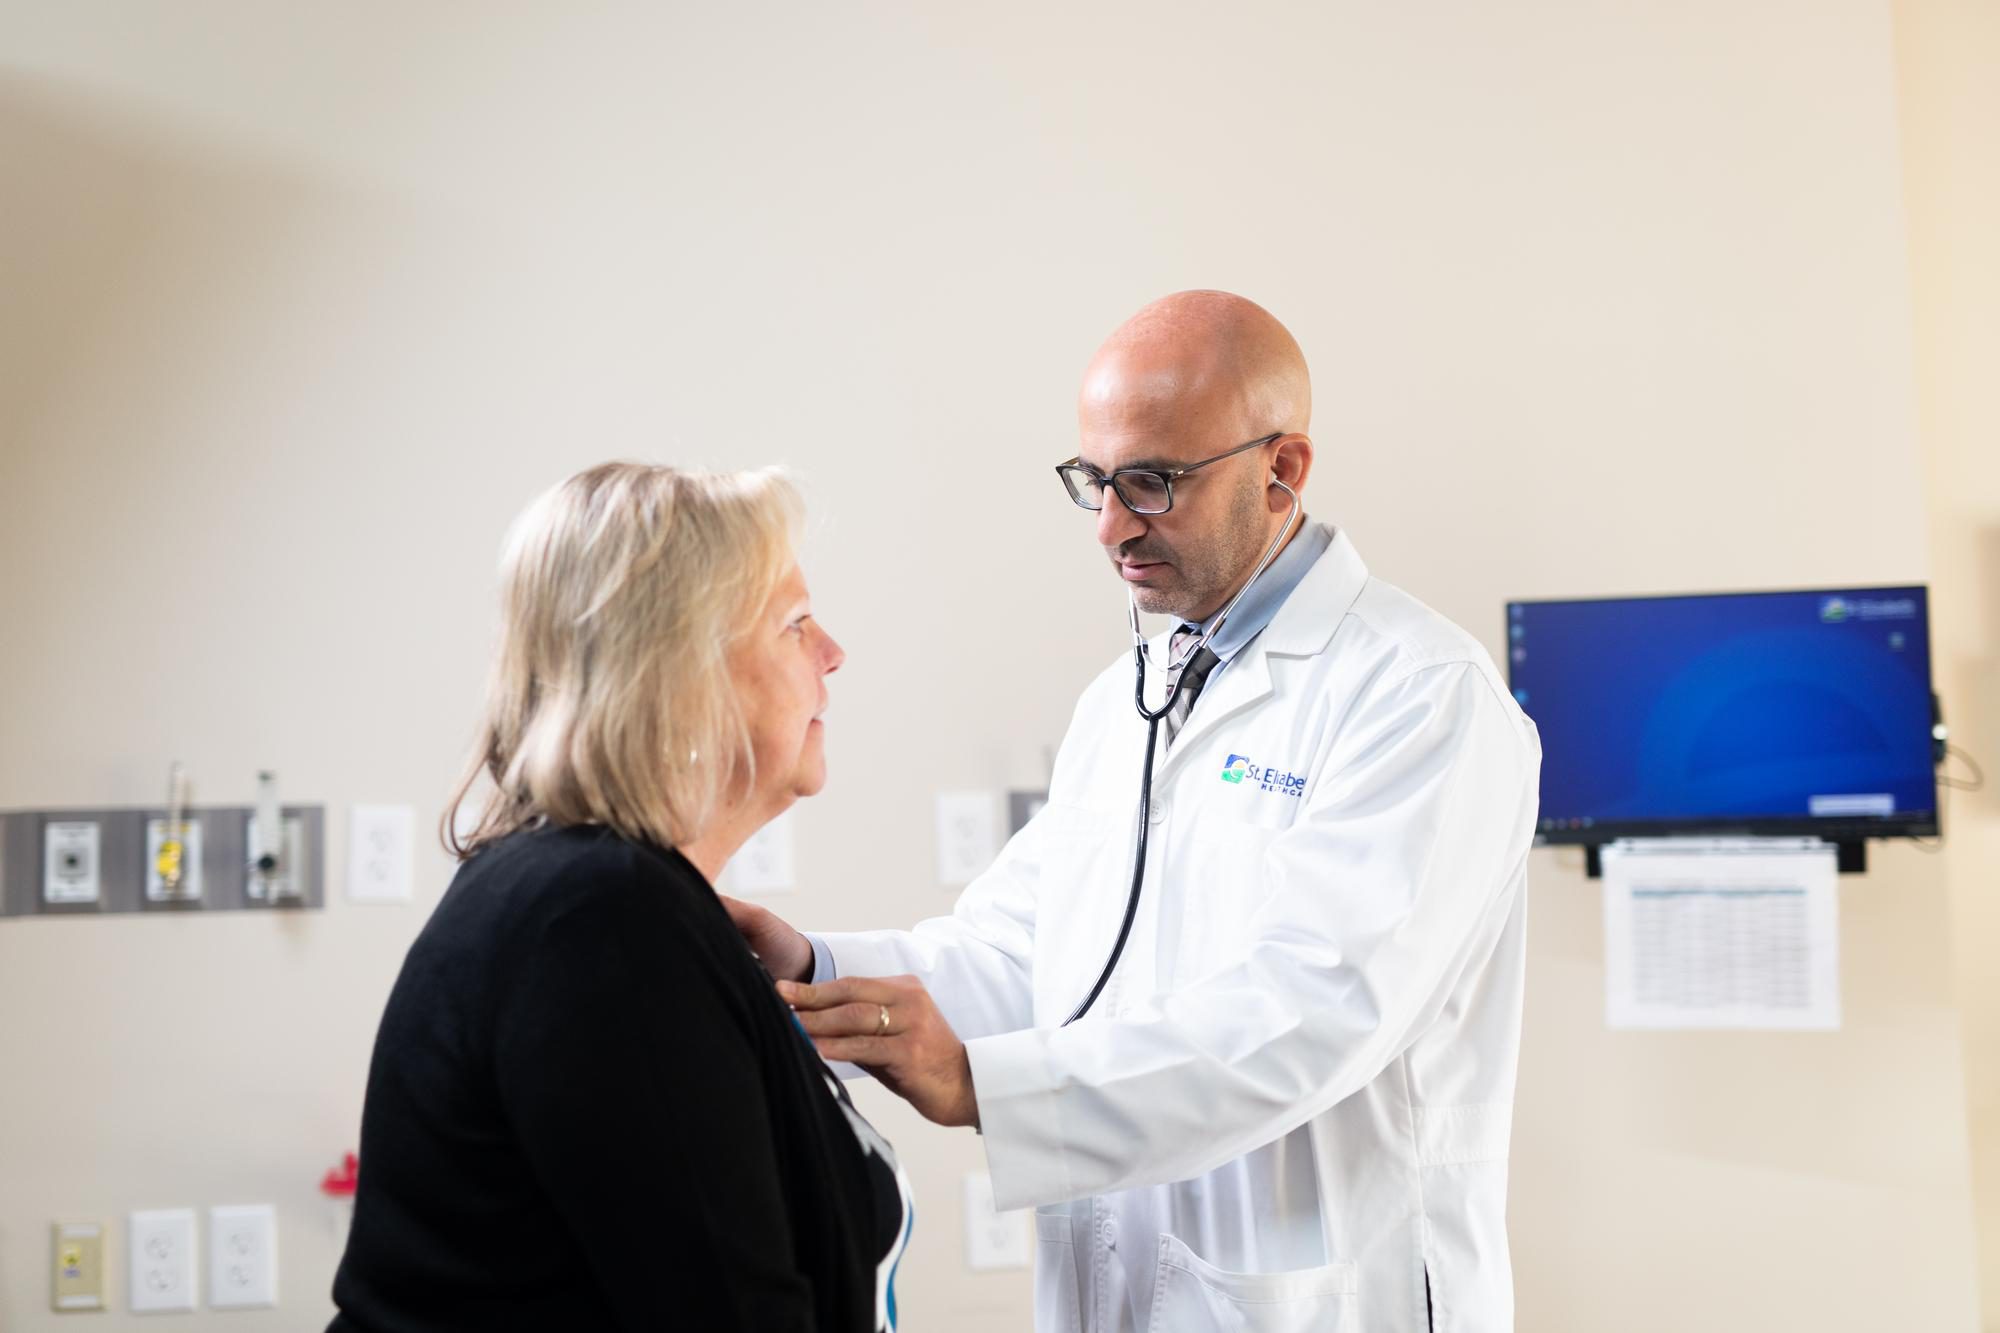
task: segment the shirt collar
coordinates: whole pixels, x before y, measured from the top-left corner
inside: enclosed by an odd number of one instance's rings
[[[1207,647],[1225,664],[1269,625],[1270,621],[1308,572],[1333,543],[1335,534],[1331,524],[1305,522],[1302,514],[1302,529],[1252,584]]]

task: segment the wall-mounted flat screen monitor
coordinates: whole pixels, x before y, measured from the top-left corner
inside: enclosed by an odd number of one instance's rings
[[[1925,587],[1910,586],[1509,603],[1507,610],[1509,686],[1540,731],[1544,751],[1538,833],[1546,843],[1597,844],[1619,838],[1691,835],[1819,836],[1835,842],[1937,833],[1937,788],[1933,758],[1933,699]]]

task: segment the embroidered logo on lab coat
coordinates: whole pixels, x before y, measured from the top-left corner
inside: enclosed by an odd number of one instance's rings
[[[1308,782],[1306,777],[1278,767],[1257,765],[1247,756],[1231,753],[1220,775],[1223,781],[1242,786],[1253,787],[1262,792],[1300,798]]]

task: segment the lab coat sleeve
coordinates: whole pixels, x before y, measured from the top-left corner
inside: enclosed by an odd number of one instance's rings
[[[998,1208],[1008,1209],[1195,1177],[1283,1136],[1365,1086],[1407,1049],[1438,1012],[1503,901],[1532,836],[1539,751],[1532,732],[1479,669],[1462,662],[1423,666],[1379,690],[1341,729],[1304,810],[1264,851],[1261,889],[1243,955],[1115,1017],[970,1040],[968,1051]]]
[[[1039,813],[1011,838],[991,867],[963,891],[951,914],[921,922],[911,930],[821,934],[816,938],[827,950],[839,977],[913,975],[923,982],[956,1034],[964,1039],[1017,1030],[1032,1023],[1032,955],[1035,921],[1035,898],[1046,819]]]

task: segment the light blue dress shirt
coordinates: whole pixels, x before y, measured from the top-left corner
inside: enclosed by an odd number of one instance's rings
[[[1308,523],[1301,514],[1301,530],[1253,584],[1207,646],[1220,661],[1204,682],[1204,690],[1221,675],[1235,656],[1266,628],[1283,604],[1334,541],[1334,530],[1330,524]],[[1206,629],[1210,621],[1204,621],[1199,628]]]

